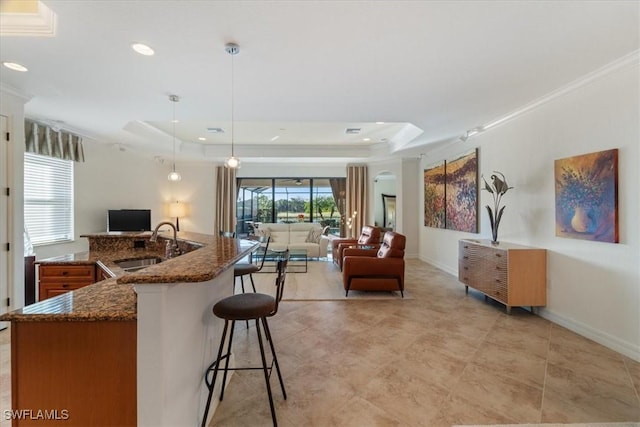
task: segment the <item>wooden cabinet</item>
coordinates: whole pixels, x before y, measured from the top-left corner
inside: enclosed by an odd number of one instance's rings
[[[86,286],[95,282],[95,268],[94,264],[68,264],[64,265],[58,264],[39,264],[39,301],[73,290]]]
[[[97,282],[111,278],[116,276],[103,264],[99,261],[97,262],[96,263],[96,282]]]
[[[488,297],[505,304],[509,314],[512,306],[530,306],[533,312],[533,307],[546,305],[546,250],[502,242],[493,246],[489,240],[477,240],[465,239],[459,241],[459,259],[458,272],[459,280],[466,285],[467,293],[469,286],[483,293]]]

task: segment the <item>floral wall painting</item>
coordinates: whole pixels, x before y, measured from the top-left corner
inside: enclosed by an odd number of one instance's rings
[[[428,227],[439,228],[445,228],[445,162],[442,161],[436,164],[428,166],[424,171],[424,225]]]
[[[477,149],[473,149],[455,158],[446,161],[445,166],[446,183],[445,188],[445,197],[446,201],[445,212],[445,224],[447,229],[473,233],[477,233],[478,187],[477,183],[478,179],[478,172]]]
[[[604,151],[576,156],[555,161],[555,199],[556,221],[556,235],[562,237],[614,243],[619,243],[618,226],[617,189],[618,149],[613,149]]]

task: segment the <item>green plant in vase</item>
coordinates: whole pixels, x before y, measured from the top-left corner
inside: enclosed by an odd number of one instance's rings
[[[492,232],[492,243],[497,244],[498,242],[498,230],[499,224],[506,206],[500,207],[501,200],[508,190],[515,187],[509,187],[503,174],[497,171],[494,171],[490,178],[491,180],[491,184],[488,183],[486,179],[482,176],[485,186],[485,190],[492,194],[493,198],[493,209],[488,205],[486,205],[490,221]]]

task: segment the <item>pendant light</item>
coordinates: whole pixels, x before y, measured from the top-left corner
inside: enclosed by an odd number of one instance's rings
[[[231,123],[231,157],[227,158],[225,162],[225,166],[232,169],[239,168],[240,166],[240,159],[234,156],[234,60],[234,56],[239,53],[239,46],[234,43],[229,43],[225,45],[225,51],[231,55]]]
[[[175,104],[180,101],[178,95],[169,95],[169,99],[173,104],[173,115],[172,119],[173,133],[173,153],[172,172],[169,173],[168,178],[169,182],[177,182],[181,180],[181,174],[176,171],[175,160],[176,141],[175,134],[176,134],[175,129],[176,125],[175,110]]]

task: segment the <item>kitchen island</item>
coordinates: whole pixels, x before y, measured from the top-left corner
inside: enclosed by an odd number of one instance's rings
[[[12,410],[23,411],[24,419],[12,421],[14,426],[33,425],[60,425],[69,426],[114,425],[164,426],[200,424],[207,392],[202,376],[214,356],[214,347],[220,338],[222,326],[210,312],[214,303],[233,292],[233,265],[258,247],[256,242],[192,233],[180,232],[177,239],[185,254],[131,273],[118,268],[116,260],[160,255],[161,246],[148,242],[152,233],[114,234],[101,233],[83,236],[89,238],[89,252],[40,261],[40,263],[66,265],[95,263],[112,278],[51,298],[4,315],[0,319],[11,322],[12,376]]]

